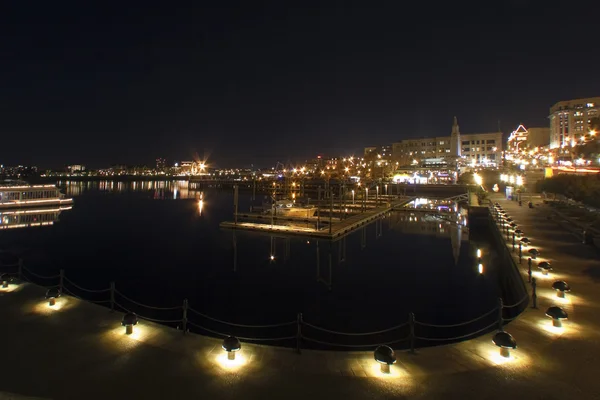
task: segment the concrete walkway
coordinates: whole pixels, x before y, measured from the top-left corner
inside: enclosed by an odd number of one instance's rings
[[[32,285],[10,286],[8,290],[0,289],[0,398],[89,399],[194,399],[198,398],[265,399],[374,399],[378,398],[459,399],[600,399],[600,263],[595,249],[581,244],[545,219],[545,207],[529,209],[508,201],[498,200],[540,251],[543,259],[551,262],[556,271],[549,279],[538,279],[538,309],[529,309],[504,328],[516,338],[519,346],[510,360],[502,359],[489,334],[466,342],[418,350],[416,354],[401,351],[390,375],[382,375],[370,352],[348,352],[304,351],[298,356],[293,350],[244,344],[237,363],[227,364],[219,340],[193,334],[185,335],[176,330],[142,321],[131,336],[125,336],[120,313],[110,313],[107,309],[68,297],[61,298],[52,310],[43,299],[44,289]],[[560,300],[549,288],[554,278],[565,279],[574,289],[563,305],[571,317],[561,330],[553,330],[544,309]],[[522,270],[525,276],[527,264],[525,260]]]

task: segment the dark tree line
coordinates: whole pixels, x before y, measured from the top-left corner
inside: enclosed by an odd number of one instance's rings
[[[561,174],[543,180],[539,182],[539,189],[544,192],[563,195],[571,199],[582,202],[587,205],[600,208],[600,177],[598,174],[590,175],[581,175]]]

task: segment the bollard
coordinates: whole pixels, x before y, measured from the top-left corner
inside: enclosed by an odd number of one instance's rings
[[[519,264],[523,263],[522,262],[522,245],[519,241]]]
[[[498,317],[498,327],[499,331],[503,331],[503,302],[502,298],[498,298],[498,310],[499,308]]]
[[[411,312],[409,315],[409,319],[410,335],[409,333],[410,341],[410,349],[411,353],[415,353],[415,318],[414,313]]]
[[[110,312],[114,312],[115,298],[115,284],[114,282],[110,282]]]
[[[512,248],[514,254],[515,251],[515,244],[516,246],[515,237],[515,233],[513,230],[512,239]]]
[[[532,278],[531,282],[532,288],[532,308],[537,309],[537,299],[536,288],[537,284],[536,282],[536,278]]]
[[[297,316],[297,326],[296,345],[296,350],[298,354],[301,354],[301,339],[302,335],[301,331],[302,317],[302,313],[298,313]]]
[[[530,284],[532,280],[532,276],[531,263],[528,268],[528,281]]]
[[[182,305],[183,313],[182,322],[183,334],[186,334],[187,330],[187,319],[188,303],[188,299],[184,299],[183,302],[183,307]]]

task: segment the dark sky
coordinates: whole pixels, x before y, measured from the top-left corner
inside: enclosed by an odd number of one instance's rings
[[[388,143],[404,138],[449,134],[453,115],[457,115],[463,133],[497,130],[499,119],[503,131],[511,131],[520,121],[528,126],[547,126],[548,109],[555,101],[600,95],[600,7],[592,2],[568,2],[516,0],[467,2],[349,1],[218,1],[211,6],[184,7],[168,1],[145,1],[139,8],[120,1],[97,7],[88,2],[43,2],[13,1],[0,7],[0,162],[9,165],[20,163],[52,168],[76,162],[98,167],[118,163],[152,163],[159,155],[173,161],[210,155],[209,161],[223,165],[272,165],[275,161],[300,160],[322,153],[329,154],[360,152],[364,146]]]

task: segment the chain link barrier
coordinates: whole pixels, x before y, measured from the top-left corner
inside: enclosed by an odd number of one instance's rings
[[[171,311],[180,310],[184,313],[182,318],[174,319],[159,319],[135,313],[141,319],[164,324],[186,324],[197,329],[217,336],[226,337],[231,335],[204,326],[188,319],[186,311],[190,311],[201,318],[230,327],[257,329],[279,328],[293,326],[297,326],[297,332],[293,335],[273,337],[253,337],[237,336],[240,340],[266,342],[270,341],[275,342],[295,339],[298,347],[301,339],[324,346],[352,348],[356,349],[374,347],[382,345],[391,345],[411,340],[411,348],[415,339],[427,341],[454,341],[477,335],[498,325],[498,319],[482,329],[459,336],[448,338],[436,338],[420,336],[414,333],[414,327],[419,326],[434,328],[455,328],[469,325],[489,316],[498,311],[498,306],[482,315],[471,320],[459,323],[442,325],[423,322],[415,320],[414,317],[407,322],[385,329],[369,332],[345,332],[328,329],[304,321],[301,316],[296,320],[282,323],[253,325],[236,323],[212,317],[188,306],[186,300],[183,306],[165,307],[150,306],[132,299],[115,289],[113,283],[109,289],[88,289],[79,285],[66,277],[62,271],[59,275],[48,276],[35,273],[21,265],[21,270],[36,278],[46,280],[62,278],[59,285],[40,285],[21,273],[21,279],[48,288],[59,288],[66,294],[80,300],[101,304],[110,304],[117,307],[125,312],[132,312],[130,308],[124,306],[114,298],[115,294],[134,305],[151,310],[162,311]],[[337,343],[308,336],[303,333],[301,328],[306,327],[328,334],[349,337],[364,337],[384,334],[407,327],[411,327],[409,335],[400,339],[393,339],[389,341],[367,344],[355,344]],[[98,294],[110,292],[112,298],[104,300],[94,300],[84,299],[65,286],[65,282],[83,292]],[[520,301],[514,304],[501,306],[503,310],[517,307],[529,298],[527,293]],[[502,322],[510,322],[518,317],[508,318],[502,318]]]

